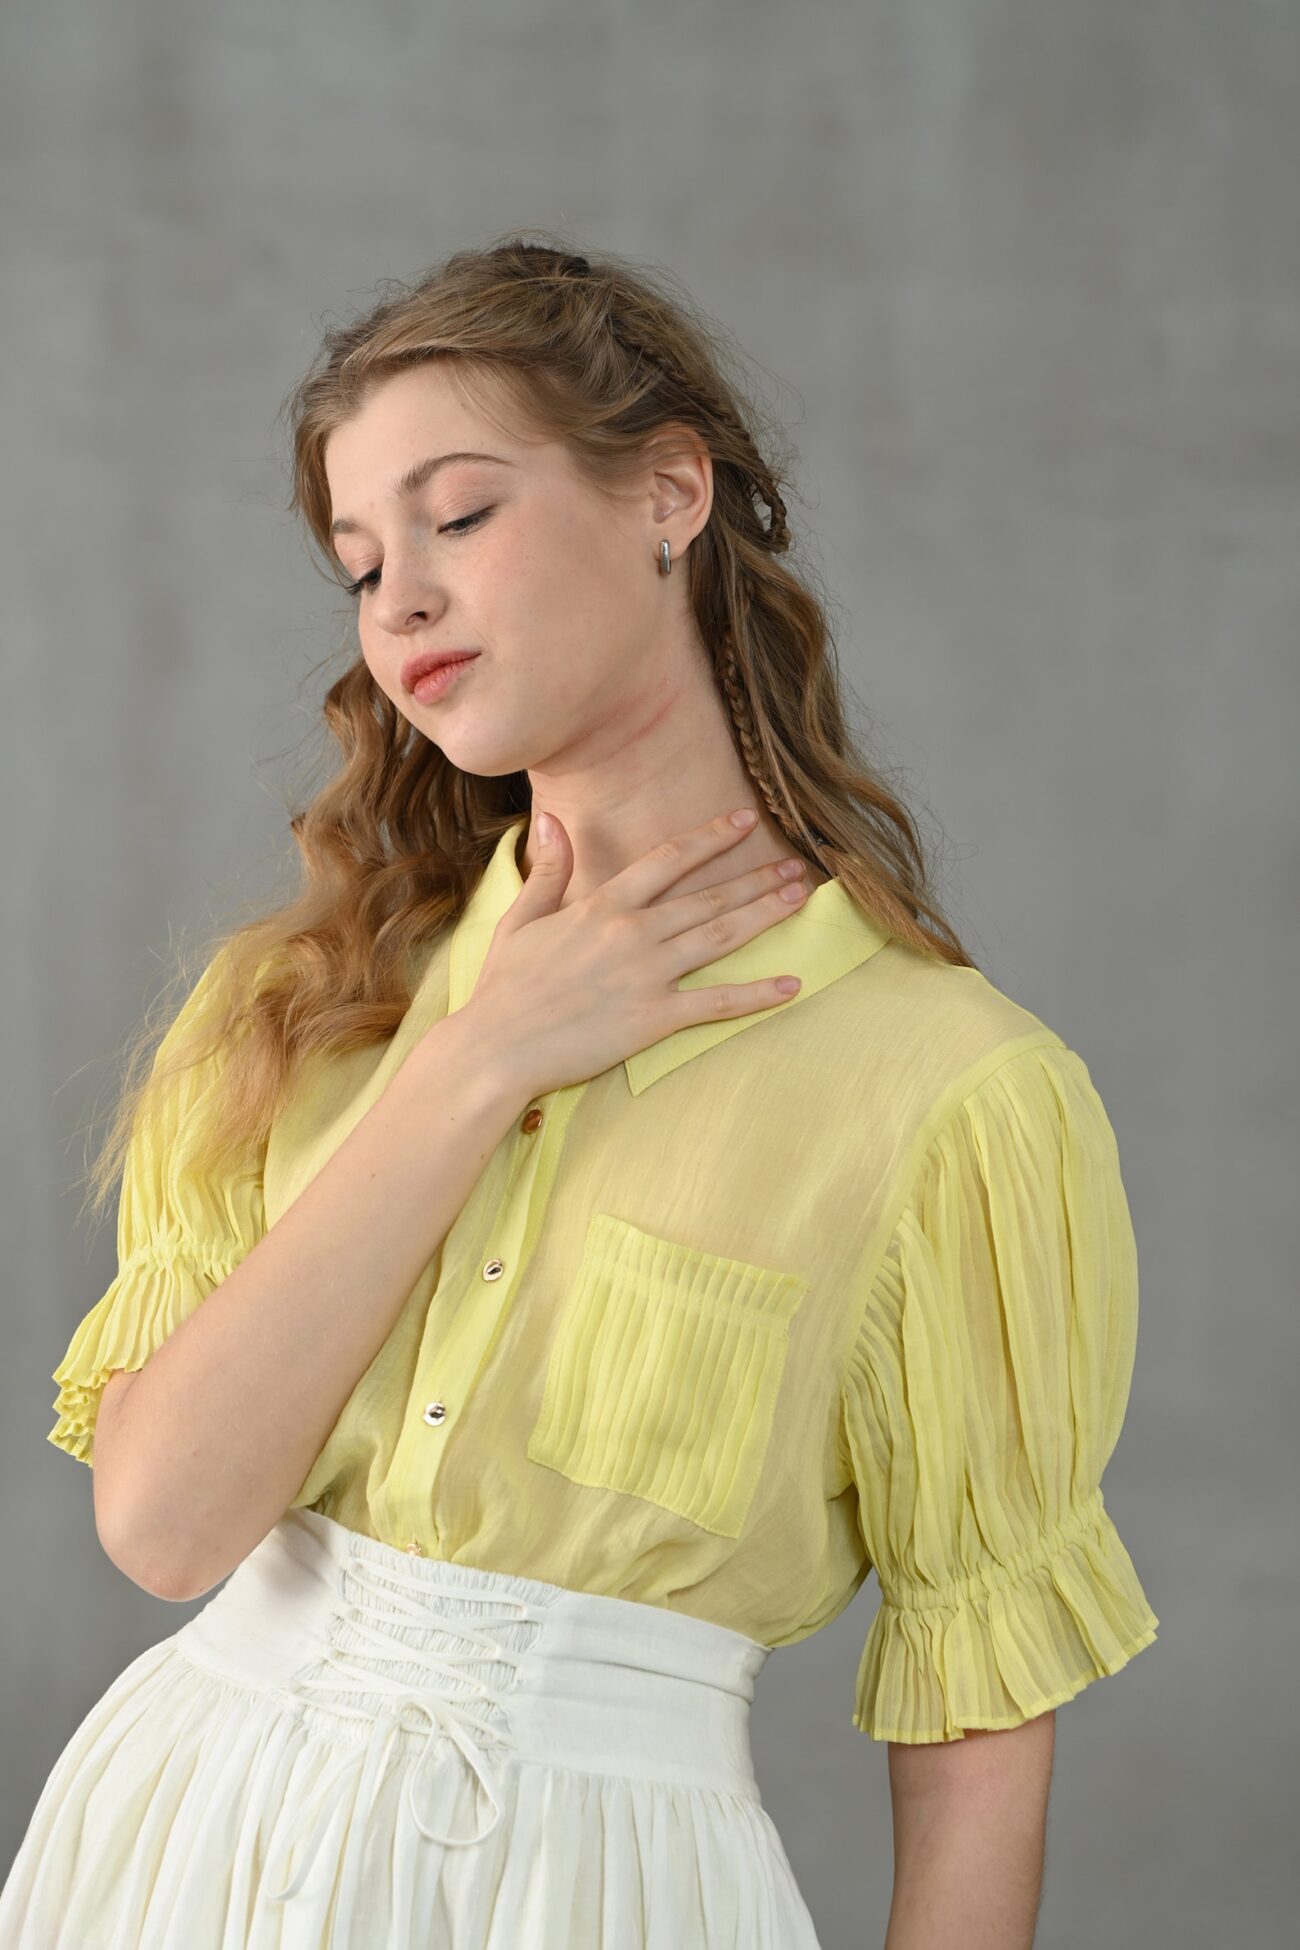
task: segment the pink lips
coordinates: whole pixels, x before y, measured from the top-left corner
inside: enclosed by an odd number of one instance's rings
[[[420,678],[445,663],[473,658],[478,652],[465,651],[422,652],[408,659],[401,667],[400,680],[407,691],[413,691],[416,683]]]
[[[469,666],[475,656],[467,655],[437,661],[421,675],[416,676],[410,688],[413,695],[418,701],[428,702],[442,695]]]

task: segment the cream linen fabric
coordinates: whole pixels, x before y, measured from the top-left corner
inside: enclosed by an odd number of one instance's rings
[[[815,1927],[753,1773],[748,1712],[767,1649],[684,1613],[572,1592],[546,1583],[412,1556],[297,1508],[283,1515],[192,1620],[133,1660],[83,1718],[55,1762],[0,1895],[0,1942],[6,1950],[451,1950],[819,1950]]]

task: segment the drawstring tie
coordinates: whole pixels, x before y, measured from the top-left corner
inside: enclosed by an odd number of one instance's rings
[[[324,1665],[351,1669],[352,1677],[322,1672],[294,1682],[294,1692],[322,1691],[332,1711],[372,1723],[373,1732],[365,1747],[359,1794],[370,1784],[360,1833],[378,1798],[389,1750],[404,1725],[403,1706],[423,1714],[429,1726],[424,1746],[405,1783],[405,1797],[411,1817],[425,1838],[450,1847],[482,1841],[496,1826],[504,1811],[482,1749],[487,1743],[513,1749],[518,1743],[507,1727],[494,1727],[478,1717],[466,1699],[418,1691],[391,1675],[378,1673],[359,1656],[331,1647],[323,1655]],[[408,1592],[425,1599],[434,1594],[464,1599],[473,1596],[466,1587],[398,1566],[380,1572],[355,1555],[348,1572],[363,1586],[363,1596],[340,1613],[390,1658],[420,1665],[439,1677],[458,1674],[466,1667],[488,1659],[509,1664],[517,1668],[525,1654],[500,1646],[483,1627],[540,1618],[536,1609],[521,1600],[502,1598],[498,1602],[510,1609],[475,1623],[447,1618],[431,1619],[427,1605],[409,1600]],[[435,1742],[444,1735],[455,1741],[496,1810],[484,1829],[467,1836],[442,1835],[425,1825],[417,1809],[414,1794],[415,1776],[432,1761]],[[330,1791],[355,1761],[350,1748],[324,1777],[316,1793],[292,1826],[283,1857],[285,1864],[307,1821],[320,1810],[307,1853],[289,1885],[270,1896],[270,1901],[287,1901],[301,1890],[330,1822]],[[384,1629],[405,1620],[454,1634],[478,1649],[437,1654],[406,1645]],[[391,1692],[399,1703],[378,1713],[342,1704],[335,1694]],[[480,1680],[471,1680],[473,1693],[490,1704],[499,1705],[505,1696]],[[379,1612],[377,1625],[363,1608],[377,1597],[386,1601],[390,1609]],[[397,1581],[397,1592],[378,1579]],[[367,1577],[377,1580],[367,1591]]]

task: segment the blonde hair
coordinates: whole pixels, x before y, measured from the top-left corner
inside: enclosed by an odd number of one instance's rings
[[[526,232],[453,254],[409,285],[395,284],[362,317],[326,332],[316,359],[284,402],[292,440],[292,512],[299,514],[333,581],[347,583],[330,536],[332,512],[323,456],[330,437],[386,378],[414,364],[439,360],[477,409],[511,432],[562,441],[581,476],[611,495],[684,437],[713,461],[712,511],[680,564],[744,767],[759,799],[795,851],[838,879],[858,905],[906,946],[955,965],[975,966],[934,900],[923,846],[911,813],[851,742],[825,609],[787,559],[791,545],[779,463],[764,454],[767,430],[739,381],[728,378],[732,341],[663,278],[610,253],[596,260],[570,250],[551,233]],[[101,1208],[122,1165],[134,1125],[179,1071],[221,1050],[220,1087],[205,1096],[204,1153],[221,1162],[264,1137],[298,1067],[313,1054],[350,1050],[392,1035],[408,1010],[419,951],[462,912],[502,832],[531,805],[527,772],[484,778],[461,771],[395,708],[359,654],[324,696],[324,718],[342,756],[334,776],[288,821],[302,874],[297,897],[180,955],[179,982],[195,953],[209,967],[180,1032],[153,1050],[157,1023],[148,1020],[130,1045],[116,1117],[90,1175],[91,1210]]]

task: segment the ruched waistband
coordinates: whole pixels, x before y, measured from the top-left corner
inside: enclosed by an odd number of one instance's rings
[[[345,1753],[383,1733],[384,1751],[421,1749],[430,1761],[442,1740],[453,1742],[501,1812],[492,1752],[496,1748],[518,1761],[718,1789],[759,1801],[750,1748],[749,1711],[757,1675],[770,1649],[739,1632],[659,1607],[407,1553],[354,1531],[317,1511],[296,1508],[285,1515],[173,1642],[186,1658],[216,1675],[292,1703],[308,1727],[345,1743]],[[428,1837],[451,1846],[480,1839],[495,1822],[455,1837],[420,1826]]]

